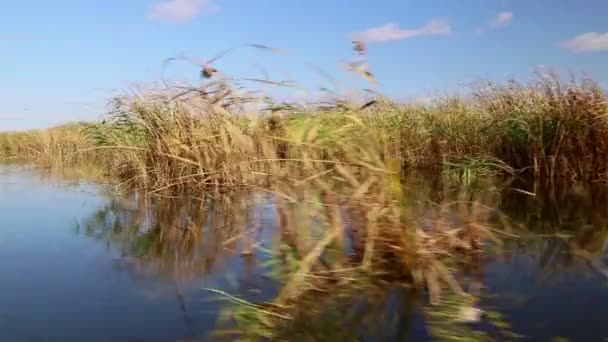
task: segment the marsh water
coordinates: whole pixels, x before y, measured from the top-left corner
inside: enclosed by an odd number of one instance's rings
[[[133,194],[120,198],[107,194],[103,187],[95,184],[65,181],[22,167],[0,166],[0,341],[173,341],[202,339],[213,331],[227,302],[206,289],[216,289],[253,301],[271,298],[277,290],[268,272],[268,256],[263,250],[272,246],[277,221],[274,200],[267,195],[255,194],[251,200],[255,205],[250,215],[235,215],[240,204],[233,202],[214,204],[206,200],[185,202],[177,200],[152,201]],[[506,216],[518,238],[508,239],[499,255],[483,257],[469,272],[484,284],[480,308],[487,312],[498,312],[511,330],[525,340],[544,341],[558,340],[601,341],[608,337],[608,265],[605,260],[608,232],[608,198],[599,184],[592,190],[570,187],[532,196],[518,191],[504,191],[493,204]],[[383,293],[363,296],[327,307],[320,323],[304,322],[301,329],[311,329],[308,340],[422,341],[432,340],[425,314],[425,301],[408,289],[397,286],[387,286]],[[241,253],[247,246],[240,227],[253,227],[249,240],[260,242],[248,254]],[[366,317],[336,326],[331,324],[350,311]]]

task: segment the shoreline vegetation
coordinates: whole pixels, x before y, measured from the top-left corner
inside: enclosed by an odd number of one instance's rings
[[[486,84],[475,89],[470,98],[449,97],[436,99],[429,105],[400,104],[379,95],[363,103],[336,99],[330,103],[306,106],[273,102],[265,98],[257,98],[237,88],[234,83],[209,66],[203,66],[201,87],[164,89],[113,99],[113,110],[100,122],[75,123],[49,129],[0,133],[0,160],[19,161],[56,171],[82,167],[99,169],[110,182],[154,196],[172,198],[214,198],[235,205],[248,206],[230,199],[244,193],[266,193],[274,198],[280,238],[285,247],[275,253],[289,256],[276,297],[262,305],[223,294],[242,308],[238,314],[242,337],[275,339],[301,314],[297,303],[321,290],[330,293],[336,288],[360,289],[363,278],[369,283],[402,282],[423,291],[432,305],[444,303],[475,306],[474,284],[465,287],[457,272],[463,264],[478,255],[500,249],[503,239],[517,237],[516,233],[495,222],[499,214],[475,201],[464,200],[439,204],[425,214],[427,224],[421,224],[419,214],[408,200],[407,176],[418,173],[433,177],[446,177],[466,187],[489,178],[519,178],[550,184],[561,182],[595,182],[608,180],[608,104],[604,90],[590,80],[565,83],[554,77],[540,77],[529,85],[510,82],[502,85]],[[243,241],[243,255],[250,255],[255,247],[255,240],[245,231],[238,235]]]
[[[521,177],[543,183],[560,181],[593,182],[608,180],[608,103],[604,90],[591,80],[563,83],[557,77],[540,77],[529,85],[511,81],[502,85],[488,84],[478,87],[470,98],[448,97],[433,99],[429,105],[401,104],[379,95],[364,104],[340,99],[304,106],[291,103],[273,103],[266,99],[256,99],[254,111],[244,109],[255,100],[241,96],[223,80],[180,91],[173,89],[151,91],[112,99],[113,109],[101,122],[78,122],[50,128],[0,133],[0,159],[31,163],[42,168],[59,170],[78,165],[100,165],[113,178],[150,191],[177,193],[263,184],[266,178],[277,176],[272,172],[303,164],[352,166],[373,171],[388,170],[405,173],[420,171],[428,172],[461,171],[464,178],[490,173]]]

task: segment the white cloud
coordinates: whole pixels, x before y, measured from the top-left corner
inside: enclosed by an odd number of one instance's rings
[[[214,12],[220,9],[215,2],[215,0],[169,0],[151,5],[149,11],[149,18],[154,20],[176,22],[184,22],[192,19],[202,12]]]
[[[608,51],[608,32],[603,33],[593,32],[587,32],[579,35],[566,42],[562,43],[562,47],[578,53],[591,52],[604,51]]]
[[[436,35],[447,35],[452,33],[452,28],[450,22],[444,19],[437,19],[429,22],[425,25],[419,28],[407,29],[400,28],[397,23],[389,23],[382,26],[370,28],[362,32],[356,33],[354,35],[355,40],[361,40],[370,43],[376,43],[394,41],[408,39],[421,36]]]
[[[490,28],[495,29],[501,28],[506,26],[510,24],[513,19],[514,15],[513,12],[504,11],[499,13],[490,21],[489,26]]]

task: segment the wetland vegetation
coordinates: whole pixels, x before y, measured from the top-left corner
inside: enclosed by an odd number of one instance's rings
[[[199,286],[207,295],[228,302],[216,310],[217,326],[206,338],[236,340],[342,341],[387,339],[484,340],[512,340],[530,336],[556,337],[519,319],[525,315],[498,295],[510,291],[508,283],[498,278],[509,272],[530,272],[546,281],[579,272],[595,277],[587,286],[607,297],[596,285],[605,281],[604,259],[608,218],[603,184],[608,178],[608,104],[604,90],[588,79],[563,82],[559,77],[540,75],[532,83],[478,84],[467,97],[439,97],[427,106],[400,103],[372,92],[360,101],[334,97],[332,101],[314,104],[279,103],[241,88],[238,82],[205,64],[200,86],[156,89],[113,99],[110,113],[100,122],[75,123],[48,129],[0,133],[0,159],[28,164],[57,173],[71,173],[121,190],[122,194],[105,202],[91,216],[76,223],[75,233],[106,242],[127,259],[133,271],[191,283],[212,274],[239,279],[237,286]],[[590,337],[590,331],[565,330],[574,338]],[[515,279],[524,297],[531,286]],[[280,87],[288,84],[266,80],[255,81]]]

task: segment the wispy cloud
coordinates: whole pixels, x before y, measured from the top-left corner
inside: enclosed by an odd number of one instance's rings
[[[408,39],[421,36],[438,35],[448,35],[452,33],[452,27],[449,21],[445,19],[437,19],[429,22],[423,26],[418,28],[406,29],[401,28],[398,23],[389,23],[382,26],[370,28],[362,32],[354,33],[354,39],[364,41],[370,43],[377,43],[402,40]]]
[[[565,48],[572,51],[579,53],[592,52],[604,51],[608,51],[608,32],[603,33],[593,32],[587,32],[579,35],[561,44]]]
[[[148,17],[154,20],[176,22],[185,22],[192,19],[202,12],[215,12],[220,9],[214,0],[169,0],[154,4],[150,7]]]
[[[489,30],[494,30],[502,28],[508,26],[512,21],[514,17],[514,12],[504,11],[498,13],[483,26],[477,27],[474,32],[480,35],[484,34]]]
[[[499,13],[489,22],[488,27],[492,29],[496,29],[508,26],[512,21],[514,16],[513,12],[504,11]]]

